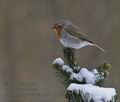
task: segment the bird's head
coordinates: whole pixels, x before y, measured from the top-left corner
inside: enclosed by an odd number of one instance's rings
[[[58,35],[56,36],[60,36],[62,28],[63,29],[67,29],[72,28],[70,27],[74,24],[70,21],[66,20],[62,20],[58,21],[53,24],[52,23],[51,29]]]
[[[60,35],[62,28],[63,30],[63,25],[60,23],[54,23],[51,27],[52,30],[58,35]]]

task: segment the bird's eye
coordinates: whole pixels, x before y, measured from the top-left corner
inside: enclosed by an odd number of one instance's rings
[[[58,25],[59,28],[63,27],[61,26],[63,25]]]

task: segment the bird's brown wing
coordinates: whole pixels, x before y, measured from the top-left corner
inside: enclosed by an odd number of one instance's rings
[[[93,41],[88,38],[88,36],[78,31],[77,32],[66,30],[68,33],[69,34],[72,36],[79,38],[82,40],[87,41],[94,44]]]
[[[94,46],[98,48],[104,52],[105,52],[105,50],[96,44],[88,38],[88,36],[82,33],[76,32],[67,31],[69,35],[70,34],[72,36],[73,36],[82,40],[85,41],[92,43]]]
[[[77,36],[81,39],[85,41],[87,41],[91,43],[93,43],[93,41],[88,38],[88,36],[82,33],[75,33],[76,37]]]

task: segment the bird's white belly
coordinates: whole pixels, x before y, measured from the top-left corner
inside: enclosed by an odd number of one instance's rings
[[[79,49],[86,46],[91,45],[92,47],[92,44],[86,41],[83,41],[79,40],[81,41],[76,41],[72,39],[73,40],[69,39],[69,40],[65,38],[61,38],[63,39],[60,39],[60,42],[66,47],[72,48]]]

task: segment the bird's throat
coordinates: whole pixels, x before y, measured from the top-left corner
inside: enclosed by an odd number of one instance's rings
[[[58,39],[60,38],[60,30],[55,28],[53,28],[53,30],[55,33]]]

